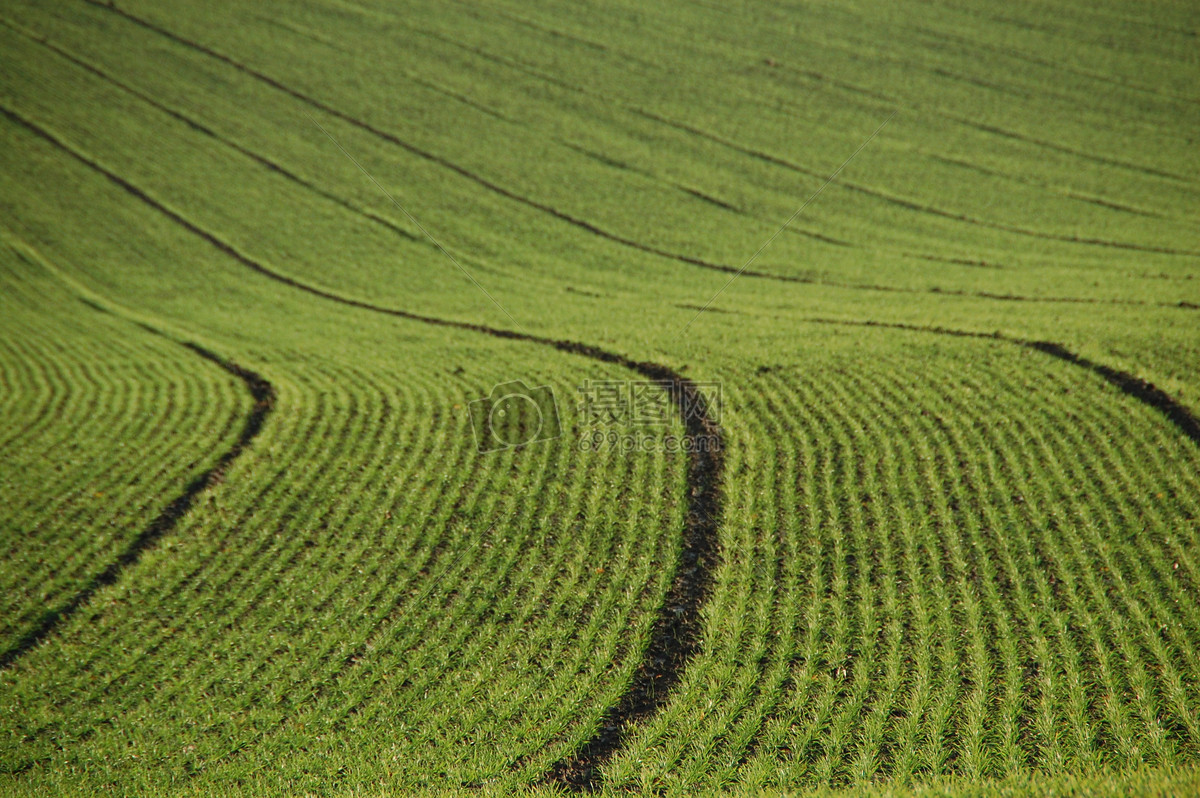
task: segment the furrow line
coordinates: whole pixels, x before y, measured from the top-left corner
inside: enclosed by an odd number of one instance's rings
[[[0,23],[22,36],[49,49],[66,60],[177,120],[276,173],[307,190],[346,209],[381,225],[404,238],[415,243],[426,243],[424,240],[387,218],[360,207],[346,199],[326,190],[277,163],[222,135],[207,125],[161,102],[104,71],[45,38],[26,31],[20,26],[0,16]]]
[[[114,13],[140,26],[222,62],[322,112],[345,122],[427,161],[447,169],[500,196],[549,215],[598,237],[644,253],[698,267],[755,278],[849,289],[918,293],[942,293],[994,300],[1016,301],[1067,302],[1142,305],[1151,303],[1134,300],[1063,297],[1031,297],[994,293],[910,288],[860,283],[846,283],[792,275],[780,275],[718,263],[699,257],[668,251],[618,234],[552,206],[519,194],[443,157],[403,140],[397,136],[298,90],[233,58],[117,7],[92,0],[82,1]],[[980,220],[893,197],[887,193],[838,180],[839,185],[920,211],[926,210],[953,220],[975,223],[1003,231],[1070,243],[1091,244],[1175,255],[1200,256],[1200,252],[1186,251],[1039,233]],[[695,128],[631,107],[633,112],[664,124],[691,132],[744,153],[813,177],[825,178],[815,170],[807,170],[780,158],[746,148]],[[377,221],[385,219],[364,211],[333,195],[330,200]],[[284,175],[283,168],[266,159],[236,147],[249,157]],[[412,235],[389,221],[382,223],[410,239]],[[814,233],[803,234],[835,244],[846,244]],[[1177,303],[1152,303],[1157,306],[1177,308],[1188,306]],[[200,128],[198,124],[184,119],[191,127]]]
[[[633,359],[589,344],[542,337],[478,324],[438,318],[383,306],[333,293],[272,270],[147,194],[143,190],[74,149],[45,129],[2,106],[0,113],[47,141],[254,272],[308,294],[364,310],[438,326],[473,331],[499,338],[539,344],[602,362],[623,366],[652,380],[671,385],[668,393],[693,444],[688,466],[688,513],[671,586],[658,612],[648,646],[634,680],[616,705],[605,710],[597,731],[576,754],[557,763],[545,779],[572,789],[591,790],[600,785],[599,767],[610,759],[621,745],[628,726],[655,713],[665,701],[699,646],[701,609],[709,593],[712,569],[719,556],[720,485],[723,461],[721,450],[722,431],[710,414],[707,399],[695,384],[667,366]]]
[[[1032,230],[1000,222],[993,222],[963,213],[959,213],[891,194],[882,190],[841,179],[834,184],[852,191],[863,194],[906,209],[995,230],[1039,239],[1151,253],[1193,257],[1200,256],[1200,251],[1173,248],[1076,236],[1070,236]],[[695,135],[741,153],[813,178],[824,180],[826,176],[816,170],[803,167],[781,157],[745,146],[723,137],[688,124],[672,120],[655,113],[638,109],[630,109],[640,115],[663,124]]]
[[[101,398],[100,407],[95,408],[88,419],[69,425],[76,439],[97,423],[103,427],[105,439],[116,441],[127,439],[125,432],[143,427],[147,422],[135,412],[138,407],[165,407],[155,424],[163,429],[178,426],[185,412],[177,412],[169,390],[164,398],[156,388],[153,396],[128,398],[128,385],[106,381],[90,393]],[[178,443],[161,436],[144,449],[126,454],[128,458],[137,458],[137,467],[132,474],[108,461],[78,475],[88,490],[108,495],[133,479],[142,483],[169,485],[178,484],[188,469],[187,461],[172,465],[174,461],[158,456],[168,452],[178,452]],[[46,518],[54,518],[56,526],[67,529],[92,510],[81,506],[70,511],[76,486],[64,487],[55,500],[14,509],[10,519],[18,527],[29,527]],[[224,418],[219,412],[220,402],[198,402],[200,410],[188,416],[188,422],[197,428],[219,424],[228,425],[223,432],[236,424],[236,418]],[[104,527],[131,502],[141,500],[144,489],[137,492],[128,491],[126,496],[114,495],[110,506],[99,515],[88,515],[94,527]],[[131,349],[125,354],[142,353],[136,356],[150,371],[143,383],[180,386],[176,376],[157,370],[152,350]],[[46,562],[39,573],[30,572],[23,577],[25,581],[45,585],[50,584],[51,576],[45,569],[53,567],[53,563]],[[56,444],[49,443],[38,446],[41,456],[53,450]],[[192,380],[184,378],[183,387],[194,386]],[[11,556],[19,546],[14,540]],[[113,400],[103,403],[106,396]],[[70,559],[66,553],[61,559]]]
[[[1138,208],[1102,198],[1075,192],[1029,176],[1009,173],[957,158],[932,152],[923,152],[924,155],[934,161],[1001,180],[1005,180],[1059,194],[1074,200],[1146,218],[1153,218],[1168,221],[1179,221],[1159,213]]]
[[[273,386],[259,375],[236,364],[191,341],[179,341],[160,331],[152,330],[156,334],[180,344],[202,358],[220,367],[243,381],[255,403],[234,446],[222,454],[212,468],[196,477],[111,563],[65,603],[45,613],[33,628],[11,647],[0,653],[0,669],[9,668],[21,657],[45,641],[61,624],[69,619],[102,588],[115,584],[125,571],[135,565],[144,551],[151,547],[162,537],[170,532],[191,507],[199,495],[220,481],[229,467],[251,443],[261,429],[273,406],[275,395]]]
[[[1129,396],[1161,413],[1187,437],[1200,447],[1200,419],[1188,408],[1148,381],[1118,369],[1096,362],[1072,352],[1060,343],[1009,336],[998,332],[991,333],[906,323],[812,317],[803,320],[820,324],[899,329],[967,338],[986,339],[1005,341],[1042,352],[1063,361],[1091,371]]]
[[[421,148],[350,114],[289,86],[270,76],[206,46],[190,40],[122,9],[92,0],[82,0],[87,3],[112,12],[134,23],[180,44],[216,59],[294,98],[311,107],[369,133],[378,138],[436,165],[443,167],[498,195],[552,216],[597,236],[646,253],[702,267],[733,271],[733,267],[710,263],[698,258],[668,252],[616,234],[551,206],[523,196],[441,156]]]
[[[155,636],[143,632],[144,645],[141,654],[126,664],[123,670],[114,672],[109,668],[100,669],[111,644],[121,636],[122,630],[115,625],[98,638],[87,655],[75,665],[71,675],[101,672],[105,681],[78,707],[82,709],[100,706],[105,697],[118,687],[125,686],[125,698],[148,694],[154,683],[153,674],[138,671],[144,665],[154,669],[154,658],[164,652],[178,653],[182,641],[157,628]],[[192,607],[187,598],[207,589],[222,598],[211,610],[219,615],[233,612],[244,598],[225,587],[254,572],[253,567],[264,568],[277,559],[264,557],[276,539],[271,535],[260,535],[257,546],[246,546],[242,557],[226,563],[217,573],[218,579],[210,583],[205,577],[214,567],[206,556],[173,583],[164,586],[163,590],[184,614]],[[261,509],[276,480],[269,474],[264,488],[247,498],[245,511],[228,523],[229,530],[246,530],[253,519],[262,522]],[[324,413],[323,394],[318,390],[317,416],[323,426],[310,426],[292,435],[304,445],[316,447],[323,431],[339,431],[333,424],[335,412]],[[222,628],[214,628],[191,649],[190,657],[186,652],[179,668],[185,669],[193,665],[198,649],[206,653],[214,638],[226,636]],[[324,460],[314,456],[304,460],[317,464],[311,471],[321,474]],[[307,448],[292,451],[297,460],[305,459]],[[49,730],[42,726],[32,734],[37,737]],[[297,487],[296,492],[312,485],[310,480]],[[129,682],[138,685],[138,691],[129,691]],[[284,415],[278,423],[286,425],[291,421]],[[274,512],[278,502],[267,507]]]
[[[620,99],[607,96],[549,74],[534,66],[472,47],[435,32],[406,26],[411,30],[439,40],[492,61],[577,93],[584,93],[619,105],[627,110],[637,113],[641,110]],[[986,131],[999,135],[1004,135],[1080,158],[1186,184],[1195,182],[1189,178],[1137,164],[1125,162],[1103,156],[1093,155],[1050,142],[999,129]],[[894,105],[895,98],[805,69],[795,69],[797,73],[822,83],[827,83],[843,90],[866,96],[883,103]],[[963,125],[978,126],[968,120],[959,118],[940,108],[933,108],[932,113]],[[838,49],[858,55],[852,48],[853,44],[837,44]],[[892,58],[895,63],[913,66],[898,59]]]
[[[953,41],[966,47],[983,49],[1016,60],[1031,63],[1057,71],[1062,71],[1115,86],[1119,88],[1146,94],[1160,100],[1168,100],[1200,105],[1200,99],[1180,95],[1160,89],[1122,81],[1105,74],[1075,67],[1063,61],[1052,61],[1040,58],[1014,47],[1004,47],[944,31],[938,31],[919,25],[910,25],[912,30],[926,35],[936,40]]]
[[[1010,582],[1019,589],[1023,573],[1032,573],[1039,594],[1038,603],[1046,608],[1043,618],[1055,629],[1067,693],[1063,703],[1042,706],[1040,720],[1034,721],[1045,744],[1043,764],[1072,761],[1098,763],[1096,757],[1106,745],[1098,735],[1107,733],[1121,750],[1135,755],[1138,748],[1121,707],[1114,706],[1114,698],[1094,703],[1081,691],[1091,678],[1098,678],[1111,690],[1116,689],[1121,677],[1106,648],[1114,638],[1123,644],[1128,623],[1114,619],[1113,638],[1102,634],[1088,614],[1088,603],[1110,616],[1115,608],[1089,569],[1094,560],[1078,536],[1066,540],[1071,557],[1051,537],[1044,536],[1022,555],[1028,567],[1012,564]],[[1126,604],[1135,625],[1145,624],[1148,661],[1143,662],[1124,645],[1122,657],[1132,669],[1131,677],[1140,694],[1148,700],[1145,671],[1163,672],[1166,681],[1164,700],[1183,722],[1180,733],[1194,745],[1197,735],[1191,706],[1185,696],[1185,678],[1192,678],[1190,667],[1183,674],[1175,668],[1166,640],[1194,664],[1186,638],[1171,624],[1170,599],[1160,594],[1151,596],[1149,609],[1137,598]],[[1134,376],[1076,355],[1058,344],[985,333],[890,323],[813,319],[819,323],[903,329],[972,338],[1000,340],[1046,354],[1088,370],[1164,416],[1193,443],[1200,443],[1195,415],[1153,385]],[[1031,474],[1046,455],[1048,443],[1034,435],[1041,455],[1029,452],[1027,442],[1006,437],[1017,446],[1018,469]],[[1156,747],[1171,746],[1172,735],[1155,722],[1150,728],[1151,739],[1157,739]],[[1166,638],[1160,639],[1152,622],[1155,616],[1168,622]],[[1054,563],[1058,568],[1047,581],[1038,563]],[[1048,640],[1034,644],[1041,660],[1049,655]],[[1000,450],[1005,460],[1012,456],[1006,445],[984,446],[985,450]],[[1028,514],[1033,509],[1009,505],[1008,513]],[[1138,581],[1149,578],[1146,569],[1135,563]],[[1080,637],[1080,630],[1072,626],[1073,622],[1083,622],[1082,637],[1077,645],[1067,639]],[[1070,483],[1078,480],[1063,471],[1059,462],[1057,474]],[[1041,528],[1035,512],[1027,519],[1031,528]],[[1007,671],[1012,674],[1012,653],[1004,655]],[[1082,594],[1075,585],[1080,572],[1084,581]],[[1162,709],[1155,709],[1143,718],[1161,717]],[[1105,478],[1106,492],[1117,490]],[[1171,755],[1160,750],[1155,759]],[[1075,504],[1076,513],[1087,509]],[[1154,561],[1162,569],[1161,557]],[[952,429],[943,433],[955,437]]]

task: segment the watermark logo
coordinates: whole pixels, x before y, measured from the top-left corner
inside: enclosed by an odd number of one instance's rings
[[[552,388],[547,385],[531,388],[520,379],[495,385],[489,396],[469,403],[469,410],[477,447],[480,452],[490,452],[523,446],[560,437],[562,432],[557,405]]]
[[[594,429],[584,433],[578,444],[578,448],[583,451],[616,450],[627,453],[664,451],[670,453],[713,452],[719,450],[719,442],[716,435],[681,436],[672,433],[662,434],[651,433],[630,429]]]
[[[680,434],[672,424],[682,420],[686,429],[713,428],[720,423],[722,393],[720,381],[688,382],[677,380],[586,380],[578,389],[579,449],[585,451],[612,449],[624,452],[644,451],[689,452],[715,451],[720,445],[715,435]],[[563,436],[555,393],[546,385],[531,388],[521,379],[497,384],[488,396],[468,403],[472,427],[479,452],[490,452],[521,447]]]
[[[663,450],[669,452],[715,451],[719,444],[715,435],[678,435],[670,430],[672,419],[681,419],[686,427],[693,428],[695,422],[705,421],[707,426],[719,425],[721,408],[721,382],[715,381],[684,383],[678,380],[587,380],[579,388],[579,410],[584,430],[578,445],[583,450],[615,449],[624,452]]]

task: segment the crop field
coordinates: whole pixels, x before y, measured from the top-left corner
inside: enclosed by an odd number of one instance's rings
[[[0,3],[0,795],[794,794],[820,796],[1200,795],[1200,6],[1190,0],[655,2],[289,0],[268,4],[189,0],[5,0]]]

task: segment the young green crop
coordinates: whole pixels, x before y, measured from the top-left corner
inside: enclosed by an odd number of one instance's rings
[[[1200,757],[1200,378],[1200,233],[1193,15],[1181,5],[1020,3],[1000,14],[980,2],[715,7],[661,4],[289,2],[267,11],[241,4],[15,0],[0,10],[0,428],[3,614],[0,619],[0,780],[6,792],[265,793],[549,792],[581,781],[609,792],[810,791],[814,794],[981,794],[1186,792]],[[646,371],[720,383],[721,458],[700,461],[665,445],[693,431],[674,419],[648,430],[648,451],[581,446],[596,423],[576,408],[585,382],[644,380]],[[554,390],[562,434],[522,447],[480,452],[471,404],[515,379]],[[710,529],[718,556],[690,559],[699,529]],[[661,630],[681,630],[675,662]],[[889,118],[828,186],[826,179]]]

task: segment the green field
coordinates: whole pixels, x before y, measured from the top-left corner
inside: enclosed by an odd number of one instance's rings
[[[791,793],[818,796],[1200,795],[1200,6],[1188,0],[655,3],[290,1],[5,0],[0,5],[0,660],[0,795],[258,795]]]

